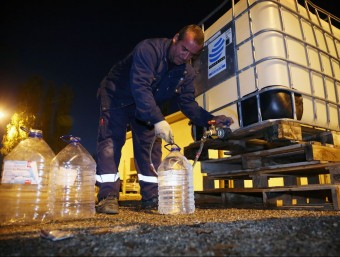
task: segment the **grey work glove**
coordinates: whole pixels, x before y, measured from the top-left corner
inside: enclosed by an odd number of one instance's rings
[[[155,135],[160,138],[161,138],[167,142],[168,143],[173,144],[174,142],[174,137],[170,126],[168,122],[164,120],[163,120],[159,122],[155,124],[154,123]]]
[[[227,117],[224,115],[218,115],[213,117],[213,120],[215,120],[216,124],[217,127],[224,126],[224,125],[229,126],[234,123],[233,119],[231,117]]]

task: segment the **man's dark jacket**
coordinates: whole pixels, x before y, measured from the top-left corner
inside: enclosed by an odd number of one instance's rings
[[[136,104],[136,118],[147,123],[147,124],[152,125],[165,119],[161,111],[160,106],[167,101],[176,101],[180,110],[195,124],[201,126],[206,126],[208,121],[214,117],[211,114],[199,106],[195,99],[194,84],[195,72],[192,66],[188,63],[181,65],[173,65],[169,63],[167,57],[169,48],[172,40],[164,38],[142,40],[127,57],[113,66],[107,76],[104,78],[98,91],[98,97],[100,97],[102,112],[114,108],[121,108],[128,105]]]

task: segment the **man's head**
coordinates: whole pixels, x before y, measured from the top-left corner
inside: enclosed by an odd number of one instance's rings
[[[169,52],[169,58],[170,62],[175,63],[173,64],[179,65],[183,64],[189,61],[193,57],[199,54],[202,49],[204,45],[204,34],[202,30],[199,26],[195,25],[188,25],[183,28],[173,37]]]

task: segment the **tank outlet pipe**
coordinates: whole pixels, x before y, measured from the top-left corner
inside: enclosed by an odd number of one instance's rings
[[[200,141],[200,146],[195,156],[195,158],[192,166],[194,169],[194,167],[198,160],[200,156],[203,149],[204,144],[206,141],[208,137],[210,137],[214,139],[218,138],[224,140],[228,138],[231,133],[231,129],[229,128],[229,124],[220,127],[216,127],[216,120],[212,120],[207,123],[210,125],[208,129],[204,132],[202,137]],[[156,175],[158,176],[158,172],[156,170],[154,166],[151,158],[152,154],[152,149],[157,137],[155,136],[150,146],[149,155],[150,166],[150,170]]]
[[[204,144],[206,141],[208,137],[210,137],[214,139],[218,138],[224,140],[228,138],[231,133],[231,129],[230,128],[228,123],[228,125],[224,125],[220,127],[216,127],[216,121],[214,120],[212,120],[207,123],[210,125],[208,129],[204,132],[202,137],[200,141],[200,146],[196,154],[195,159],[193,165],[193,169],[200,156],[203,149]]]

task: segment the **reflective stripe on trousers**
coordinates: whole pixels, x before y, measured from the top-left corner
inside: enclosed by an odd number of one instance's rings
[[[135,119],[135,106],[131,105],[122,108],[101,112],[98,132],[97,153],[97,176],[102,178],[96,182],[99,188],[98,199],[102,199],[110,193],[116,194],[119,197],[120,182],[118,169],[121,157],[121,150],[125,143],[127,127],[131,125],[134,157],[136,169],[138,174],[141,191],[142,199],[145,200],[158,196],[158,190],[157,175],[153,173],[150,167],[150,148],[154,138],[154,131],[153,127],[148,126],[144,123]],[[156,170],[161,162],[162,151],[162,144],[161,139],[157,139],[154,143],[152,150],[152,161]]]
[[[120,177],[119,173],[115,174],[110,174],[96,175],[96,182],[98,183],[115,182],[120,178]]]

